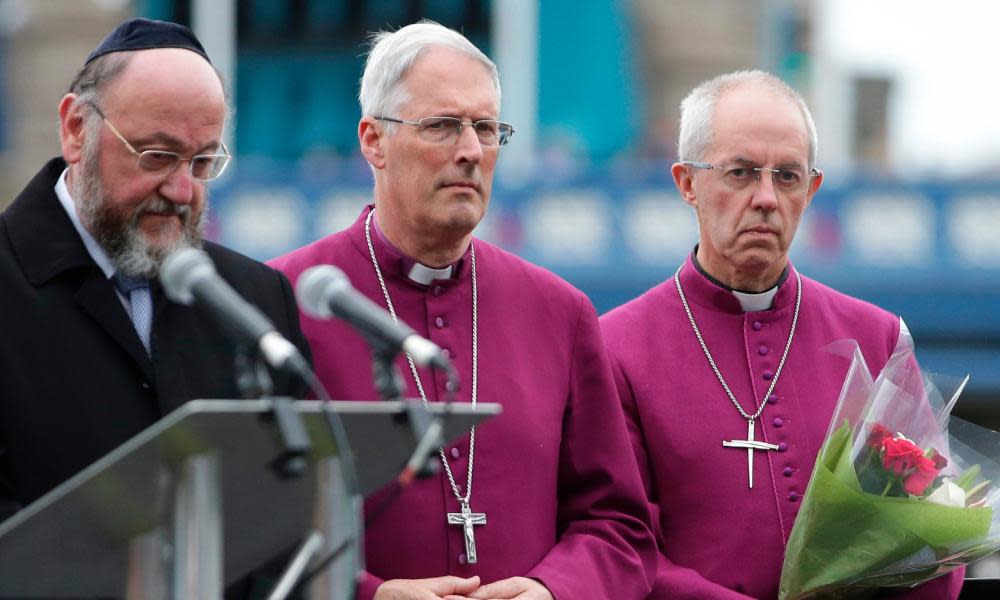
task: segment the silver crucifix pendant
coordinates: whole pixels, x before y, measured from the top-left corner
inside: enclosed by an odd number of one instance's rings
[[[461,513],[447,513],[447,518],[448,524],[462,526],[464,530],[464,535],[467,563],[472,564],[477,563],[477,555],[473,525],[486,525],[486,513],[472,513],[468,502],[463,501],[461,504]]]
[[[748,461],[748,472],[749,488],[753,489],[753,454],[755,450],[769,451],[770,450],[778,450],[778,445],[755,440],[754,429],[754,420],[748,420],[748,432],[746,440],[723,440],[722,444],[726,447],[743,448],[747,449]]]

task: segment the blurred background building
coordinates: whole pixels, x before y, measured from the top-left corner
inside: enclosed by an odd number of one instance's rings
[[[228,134],[237,160],[213,189],[211,236],[263,260],[348,225],[370,197],[370,174],[356,150],[357,90],[368,33],[428,17],[460,30],[498,62],[504,87],[502,116],[518,128],[512,144],[504,148],[489,215],[478,234],[557,272],[588,293],[601,313],[668,278],[696,241],[695,217],[675,192],[667,170],[675,155],[679,101],[695,84],[722,71],[758,67],[775,72],[807,96],[820,130],[819,165],[828,176],[802,224],[791,256],[802,272],[903,315],[917,339],[919,357],[929,371],[973,375],[957,414],[1000,427],[1000,119],[994,116],[1000,93],[991,60],[1000,50],[1000,5],[990,0],[951,0],[946,11],[931,3],[883,0],[371,0],[0,0],[0,207],[8,203],[47,158],[58,153],[56,105],[88,51],[119,21],[134,14],[192,25],[229,79],[236,116]]]

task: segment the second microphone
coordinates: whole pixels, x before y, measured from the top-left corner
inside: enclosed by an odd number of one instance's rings
[[[337,267],[330,265],[316,265],[304,271],[296,283],[296,295],[301,309],[314,318],[327,319],[335,316],[349,323],[363,335],[372,345],[391,352],[406,352],[417,365],[450,369],[450,363],[436,344],[420,336],[405,324],[395,322],[389,313],[355,290],[346,275]]]

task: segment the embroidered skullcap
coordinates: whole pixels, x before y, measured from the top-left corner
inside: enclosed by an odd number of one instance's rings
[[[132,18],[120,24],[94,49],[86,59],[85,65],[103,55],[114,52],[166,48],[183,48],[201,55],[207,62],[212,63],[202,45],[189,28],[175,23],[141,18]]]

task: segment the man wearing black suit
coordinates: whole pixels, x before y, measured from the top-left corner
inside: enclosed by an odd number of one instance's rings
[[[58,106],[62,156],[45,165],[0,218],[0,520],[39,497],[188,400],[195,398],[237,398],[240,394],[233,375],[236,349],[222,328],[198,310],[169,302],[156,279],[164,257],[184,246],[204,247],[224,279],[272,320],[280,332],[307,353],[290,284],[282,274],[241,255],[201,239],[201,222],[206,202],[206,181],[218,176],[230,158],[222,138],[227,109],[223,83],[192,32],[175,24],[135,19],[120,25],[91,55]],[[300,393],[295,382],[276,377],[277,392]],[[138,290],[116,284],[117,280],[138,282]]]

